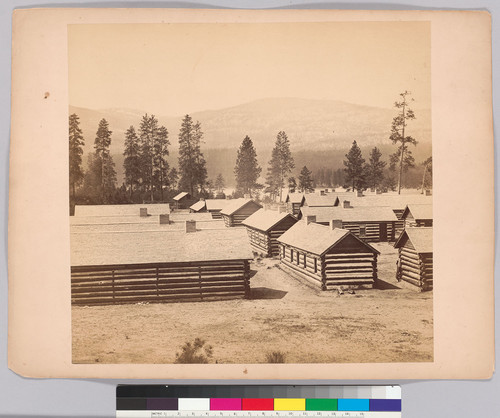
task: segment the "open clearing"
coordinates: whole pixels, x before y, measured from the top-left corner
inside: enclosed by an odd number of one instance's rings
[[[72,308],[73,363],[174,363],[175,355],[185,342],[201,338],[213,347],[213,362],[246,364],[264,363],[266,354],[273,351],[280,351],[285,354],[287,363],[386,362],[424,362],[433,360],[433,333],[432,292],[421,293],[416,290],[405,288],[395,281],[395,272],[397,253],[388,243],[373,244],[380,252],[378,267],[382,286],[378,289],[357,290],[354,294],[339,295],[335,292],[323,292],[289,275],[278,268],[279,262],[274,259],[256,259],[251,264],[254,275],[251,279],[252,298],[228,301],[76,307]]]

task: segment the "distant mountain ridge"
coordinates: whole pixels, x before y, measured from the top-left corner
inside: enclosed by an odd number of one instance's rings
[[[348,149],[355,139],[362,148],[368,149],[377,146],[386,148],[392,143],[389,139],[392,119],[397,113],[396,109],[390,109],[366,106],[331,100],[318,100],[295,98],[268,98],[221,109],[190,113],[192,119],[200,121],[204,137],[203,151],[214,156],[216,150],[234,150],[234,160],[237,149],[246,135],[250,136],[259,156],[269,155],[277,134],[281,130],[286,132],[290,141],[292,153],[302,153],[310,155],[311,151],[340,154]],[[145,113],[152,114],[146,110],[122,109],[110,109],[96,110],[70,106],[68,112],[78,114],[85,141],[84,154],[92,151],[98,124],[102,118],[106,118],[112,131],[111,153],[115,156],[119,180],[121,181],[121,165],[126,130],[132,125],[138,129],[142,117]],[[431,142],[431,110],[415,110],[416,119],[408,124],[408,132],[429,150]],[[172,163],[176,162],[178,143],[178,133],[183,115],[178,117],[156,115],[160,124],[168,128],[171,145]],[[226,161],[227,167],[223,167],[217,172],[230,173],[234,167],[234,161]],[[209,174],[216,169],[207,159]],[[260,161],[266,168],[266,161]]]

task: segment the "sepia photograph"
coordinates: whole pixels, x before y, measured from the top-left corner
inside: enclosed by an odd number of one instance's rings
[[[417,363],[434,361],[433,253],[433,192],[431,64],[431,25],[428,21],[382,21],[231,23],[68,24],[68,46],[69,210],[71,285],[71,348],[73,364]]]

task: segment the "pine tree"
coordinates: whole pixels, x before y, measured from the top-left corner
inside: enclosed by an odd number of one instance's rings
[[[301,171],[298,180],[299,178],[299,185],[298,187],[300,192],[310,192],[314,191],[312,176],[312,172],[306,167],[308,166],[304,166]]]
[[[114,191],[116,186],[116,172],[114,168],[114,163],[110,154],[109,148],[111,143],[111,136],[112,132],[109,128],[108,122],[103,118],[99,123],[94,144],[95,153],[94,170],[98,170],[98,165],[100,165],[100,173],[97,174],[100,180],[100,194],[102,203],[110,203]]]
[[[295,177],[289,177],[288,182],[288,189],[289,193],[295,193],[295,192],[297,188],[297,183]]]
[[[219,173],[215,181],[215,188],[217,192],[218,196],[219,195],[224,193],[225,186],[225,182],[223,177],[221,173]]]
[[[163,193],[164,189],[168,184],[169,165],[166,158],[169,154],[168,147],[170,143],[168,139],[168,130],[164,126],[160,126],[157,131],[157,135],[153,147],[153,183],[156,188],[160,190],[160,200],[163,201]]]
[[[393,119],[390,138],[393,144],[398,145],[397,151],[391,155],[391,166],[397,160],[399,161],[398,186],[398,195],[401,192],[403,171],[414,165],[414,160],[408,148],[409,145],[416,145],[417,141],[411,136],[407,136],[405,131],[407,126],[407,122],[415,119],[415,114],[409,107],[409,97],[411,93],[407,91],[400,93],[402,100],[393,104],[400,111]]]
[[[380,151],[376,146],[371,150],[368,164],[365,167],[366,179],[366,183],[367,187],[372,188],[378,188],[382,184],[384,177],[384,169],[386,165],[386,162],[380,160],[382,155]]]
[[[82,166],[82,160],[84,141],[82,131],[79,125],[79,117],[75,114],[69,115],[69,180],[73,199],[75,198],[76,190],[76,186],[80,184],[84,177]]]
[[[261,169],[258,164],[256,151],[250,138],[247,135],[243,140],[241,145],[237,152],[237,159],[234,171],[236,178],[236,188],[238,193],[247,194],[251,195],[253,190],[256,188],[256,184],[261,172]]]
[[[175,190],[176,189],[179,177],[177,169],[174,167],[169,171],[168,176],[168,180],[169,186],[171,190]]]
[[[142,118],[139,127],[140,160],[141,172],[141,177],[142,191],[145,193],[149,191],[150,199],[152,202],[154,199],[154,186],[153,175],[154,169],[153,154],[154,138],[156,135],[158,127],[158,122],[154,116],[150,116],[146,113]]]
[[[428,158],[421,164],[425,167],[424,168],[423,176],[422,180],[421,193],[424,193],[425,188],[431,184],[432,180],[432,156]],[[429,181],[427,181],[427,173],[429,173]]]
[[[141,168],[140,147],[138,138],[134,127],[131,125],[125,134],[125,149],[123,154],[125,158],[124,163],[125,181],[127,185],[128,183],[130,196],[132,196],[134,187],[139,185],[141,176]]]
[[[193,195],[204,187],[207,175],[206,166],[206,162],[201,151],[201,141],[203,137],[203,133],[199,122],[193,123],[192,118],[187,114],[183,119],[179,135],[179,156],[180,188],[189,191],[190,194]]]
[[[290,149],[290,144],[287,136],[284,131],[280,131],[277,136],[275,146],[272,151],[272,155],[269,164],[266,179],[266,183],[269,185],[268,190],[272,197],[277,197],[278,195],[281,203],[282,200],[282,191],[286,180],[293,169],[295,167],[292,155]]]
[[[365,180],[364,165],[365,161],[362,157],[361,151],[355,140],[349,152],[349,153],[345,155],[346,159],[344,162],[346,178],[345,181],[352,185],[353,192],[355,190],[362,190],[365,184]]]

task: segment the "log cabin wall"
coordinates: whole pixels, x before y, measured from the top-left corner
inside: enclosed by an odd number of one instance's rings
[[[400,268],[398,274],[398,279],[405,281],[423,290],[433,290],[433,253],[424,253],[418,254],[411,242],[408,239],[404,245],[399,248],[399,252]]]
[[[269,236],[266,232],[257,230],[258,229],[252,228],[247,226],[247,231],[252,249],[256,252],[260,254],[264,254],[266,256],[271,256],[271,240]]]
[[[148,264],[135,265],[71,267],[71,296],[73,305],[98,305],[121,304],[144,302],[156,303],[198,301],[243,298],[249,296],[250,287],[249,264],[248,260],[233,260],[229,261],[217,261],[195,262]]]
[[[217,210],[209,210],[209,211],[211,214],[213,219],[222,219],[221,210],[219,209]]]
[[[342,222],[342,228],[347,229],[357,237],[366,242],[390,242],[395,240],[396,236],[396,222],[354,222]],[[386,226],[386,236],[384,240],[381,234],[381,229],[384,223]],[[320,224],[328,226],[329,222],[317,222]]]
[[[324,290],[325,290],[323,280],[322,258],[318,255],[310,253],[300,249],[287,245],[280,244],[280,262],[287,268],[291,270],[296,274]]]
[[[341,286],[373,286],[377,280],[377,254],[371,251],[360,242],[349,236],[331,249],[324,255],[324,282],[327,290]]]

